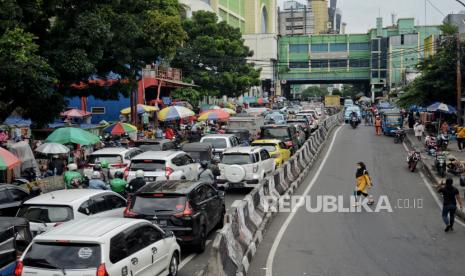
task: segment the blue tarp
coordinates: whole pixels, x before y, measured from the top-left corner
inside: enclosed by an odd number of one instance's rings
[[[31,124],[31,120],[29,119],[25,119],[21,117],[17,116],[10,116],[2,123],[9,126],[11,126],[16,125],[14,126],[29,127]]]

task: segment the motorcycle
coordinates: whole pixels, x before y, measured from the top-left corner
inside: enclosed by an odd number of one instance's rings
[[[435,165],[437,171],[439,175],[439,176],[444,177],[446,172],[447,165],[446,164],[446,155],[444,152],[440,152],[436,154]]]
[[[359,121],[357,117],[351,117],[350,122],[350,124],[354,130],[358,125]]]
[[[438,137],[437,141],[437,145],[440,150],[443,151],[447,150],[447,149],[449,142],[449,135],[447,134],[440,134]]]
[[[407,158],[408,167],[411,172],[414,172],[416,168],[418,163],[421,159],[421,155],[419,151],[410,151]]]
[[[450,161],[447,165],[447,171],[455,175],[460,175],[464,173],[465,171],[465,166],[461,161],[454,158],[450,158],[449,161]]]
[[[425,146],[426,152],[430,155],[434,155],[438,150],[437,141],[435,137],[430,136],[426,136],[425,141]]]
[[[405,139],[406,135],[406,133],[404,129],[400,128],[396,129],[398,130],[394,130],[394,143],[403,143]]]

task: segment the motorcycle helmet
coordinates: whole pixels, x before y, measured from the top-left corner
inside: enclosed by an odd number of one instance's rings
[[[100,179],[101,176],[99,171],[94,171],[92,174],[92,179]]]
[[[76,164],[74,163],[70,163],[67,167],[69,171],[77,171],[78,168]]]
[[[209,164],[208,161],[203,160],[202,162],[201,160],[200,166],[201,164],[201,168],[206,169],[207,169]]]
[[[143,170],[137,170],[136,173],[136,178],[143,178],[145,174]]]
[[[116,171],[114,176],[116,177],[114,178],[118,178],[123,179],[124,175],[124,173],[120,171]]]
[[[101,164],[99,162],[97,165],[96,163],[93,167],[93,170],[96,171],[100,171],[102,168]]]
[[[109,162],[107,160],[103,160],[101,161],[100,162],[101,168],[108,168],[109,166]]]

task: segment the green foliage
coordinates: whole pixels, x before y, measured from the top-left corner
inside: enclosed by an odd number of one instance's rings
[[[327,89],[316,86],[309,86],[311,87],[307,87],[302,93],[302,98],[305,99],[313,97],[322,97],[328,94],[328,93]]]
[[[194,106],[198,104],[201,99],[201,93],[197,90],[193,88],[189,87],[185,88],[179,88],[172,92],[171,97],[172,95],[173,99],[188,101],[190,103]]]
[[[344,84],[342,88],[341,95],[343,95],[345,97],[349,97],[353,99],[355,99],[358,94],[363,93],[363,88],[359,86],[351,84]],[[333,94],[334,96],[334,91]]]
[[[248,91],[251,86],[259,85],[259,71],[254,69],[252,64],[248,64],[246,59],[254,54],[245,46],[239,29],[231,27],[225,21],[219,22],[216,14],[203,11],[198,11],[193,14],[193,19],[183,21],[183,27],[188,36],[186,43],[178,51],[171,65],[182,69],[185,76],[191,79],[200,87],[202,95],[225,95],[233,97],[238,96]]]
[[[335,89],[332,91],[332,95],[340,95],[338,96],[342,95],[342,93],[339,89]]]

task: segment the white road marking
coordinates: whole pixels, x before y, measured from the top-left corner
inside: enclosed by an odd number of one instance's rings
[[[281,227],[275,239],[269,254],[267,258],[266,265],[266,276],[272,276],[272,270],[274,258],[278,247],[281,240],[284,234],[290,223],[300,207],[304,205],[299,202],[289,215],[284,223]],[[343,126],[342,124],[334,133],[331,143],[325,155],[316,172],[311,181],[303,193],[303,197],[307,196],[311,189],[314,185],[320,174],[331,152],[336,138],[338,133]]]
[[[433,190],[432,186],[426,177],[422,172],[419,172],[421,179],[422,177],[423,183],[424,183],[436,202],[440,209],[442,209],[442,205],[443,205],[440,198],[439,199],[438,193]],[[455,221],[459,224],[465,227],[465,223],[460,220],[457,217]],[[403,145],[406,151],[408,152],[409,150],[405,143],[403,143]]]
[[[180,270],[199,254],[193,253],[192,253],[182,260],[178,267],[178,270]],[[208,246],[211,241],[212,240],[207,240],[206,242],[206,246]]]

